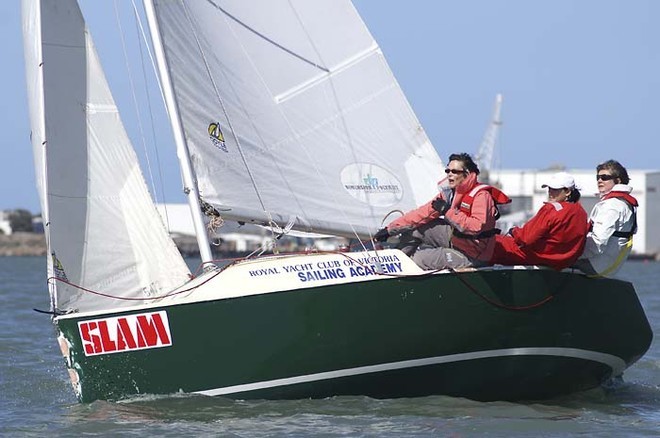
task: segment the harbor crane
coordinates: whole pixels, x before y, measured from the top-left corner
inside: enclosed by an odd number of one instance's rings
[[[482,142],[475,157],[478,166],[481,172],[481,180],[487,183],[490,183],[490,174],[493,164],[493,154],[495,147],[499,140],[499,132],[502,124],[501,117],[502,94],[497,94],[491,119],[484,134]]]

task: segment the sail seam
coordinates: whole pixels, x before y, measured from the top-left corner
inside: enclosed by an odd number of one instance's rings
[[[325,72],[330,72],[327,68],[312,61],[278,43],[264,34],[253,28],[248,25],[221,7],[211,0],[206,1],[236,23],[252,33],[283,51],[304,62],[316,68]]]
[[[148,152],[145,135],[145,131],[137,98],[135,82],[128,57],[125,37],[125,33],[123,29],[118,7],[117,2],[115,2],[114,7],[116,22],[118,27],[124,60],[133,102],[138,129],[148,172],[154,199],[157,203],[157,193],[150,156]],[[140,48],[141,60],[141,66],[144,64],[142,56],[141,46],[138,44]],[[148,90],[147,85],[144,90]]]
[[[118,108],[113,104],[102,104],[86,103],[86,110],[88,114],[99,113],[118,113]]]
[[[314,40],[309,33],[306,24],[290,0],[289,0],[289,4],[308,40],[320,60],[324,59]],[[329,80],[328,83],[328,87],[331,91],[332,95],[330,98],[331,102],[326,101],[325,103],[337,105],[338,108],[341,108],[333,81]],[[330,184],[328,180],[322,176],[323,174],[318,168],[317,164],[314,162],[314,166],[319,173],[323,182],[329,190],[328,191],[334,200],[336,205],[341,205],[334,191],[330,189]],[[343,115],[341,115],[340,120],[343,127],[343,132],[340,133],[345,135],[348,144],[352,144],[350,132],[347,128]],[[356,238],[360,240],[357,232],[352,222],[347,220],[348,224],[352,230]],[[339,212],[346,217],[347,217],[344,209],[340,207]],[[289,125],[291,126],[287,116],[282,112]],[[300,144],[305,148],[305,144]],[[362,245],[365,250],[364,243]],[[355,156],[353,161],[355,162]]]
[[[205,66],[206,72],[213,86],[214,92],[226,118],[230,129],[236,141],[236,145],[242,160],[250,179],[256,195],[260,202],[261,206],[270,218],[270,213],[266,211],[266,208],[260,193],[259,192],[256,181],[249,165],[248,164],[241,146],[241,144],[225,105],[220,95],[218,87],[214,77],[213,76],[209,64],[198,35],[195,29],[195,25],[187,6],[183,2],[183,9],[188,20],[191,25],[191,30]]]
[[[42,44],[43,46],[56,47],[66,48],[81,49],[85,49],[86,45],[72,44],[53,43],[51,42],[43,42]]]
[[[316,131],[320,128],[328,125],[360,108],[387,92],[395,88],[395,84],[388,84],[387,86],[358,101],[351,105],[346,107],[332,116],[324,119],[304,131],[296,132],[294,138],[297,139],[302,138]],[[273,142],[273,147],[277,148],[287,143],[292,139],[288,137],[274,143]]]
[[[356,54],[355,55],[344,60],[326,72],[313,77],[306,81],[279,94],[274,97],[274,101],[279,104],[284,102],[294,97],[344,71],[359,63],[373,54],[379,52],[379,47],[375,43],[367,49]]]

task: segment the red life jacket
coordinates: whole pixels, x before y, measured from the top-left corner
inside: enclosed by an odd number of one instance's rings
[[[617,191],[612,191],[601,198],[604,200],[615,198],[622,200],[632,211],[633,223],[632,229],[629,231],[615,231],[612,235],[616,237],[621,237],[630,238],[637,230],[636,209],[639,205],[637,200],[627,192]],[[590,221],[590,225],[589,230],[591,230],[593,226],[593,222]]]
[[[488,190],[496,205],[508,204],[512,201],[507,195],[500,190],[492,186],[484,184],[478,184],[468,193],[462,198],[459,210],[469,215],[470,215],[473,201],[477,193],[482,190]],[[499,210],[496,216],[499,217]]]
[[[497,188],[486,184],[478,184],[468,193],[461,199],[459,210],[470,216],[472,207],[473,201],[478,192],[482,190],[487,190],[490,194],[494,201],[496,210],[495,220],[500,217],[499,209],[497,209],[497,205],[507,204],[511,202],[511,199],[503,192]],[[500,233],[500,229],[494,228],[490,230],[485,230],[475,235],[462,233],[455,229],[453,231],[454,236],[467,239],[478,239],[491,237]]]
[[[603,197],[602,200],[613,198],[618,198],[624,200],[629,206],[636,207],[638,206],[638,201],[632,196],[629,193],[620,191],[611,191]]]

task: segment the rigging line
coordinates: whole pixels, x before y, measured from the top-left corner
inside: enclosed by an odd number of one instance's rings
[[[283,51],[308,64],[329,74],[330,70],[296,53],[273,40],[262,33],[251,27],[221,7],[211,0],[206,1],[229,18],[244,28],[249,31]]]
[[[334,192],[330,189],[330,185],[327,180],[323,178],[323,174],[312,154],[305,148],[303,143],[298,142],[301,149],[309,159],[308,163],[312,165],[316,172],[320,177],[326,187],[329,188],[328,192],[332,194],[335,204],[339,206],[342,205],[334,196]],[[299,140],[302,136],[295,130],[287,116],[283,111],[280,106],[277,106],[280,115],[287,124],[289,131],[294,134],[292,140]],[[259,78],[264,87],[268,89],[266,82],[263,77],[259,72],[259,69],[255,66],[243,45],[240,45],[247,60],[253,65],[254,72]],[[356,238],[361,241],[354,225],[347,219],[346,211],[339,209]],[[310,43],[313,46],[312,40],[305,28],[304,24],[296,13],[296,18],[303,29]],[[273,161],[279,170],[278,158],[277,155],[273,155]],[[289,187],[289,181],[283,176],[283,182]],[[259,137],[259,131],[255,126],[255,131]],[[297,203],[297,198],[292,190],[288,190],[294,195]],[[299,208],[304,211],[303,206],[298,203]],[[240,39],[234,35],[236,39],[240,44]],[[333,102],[337,103],[336,94]],[[294,7],[290,4],[290,8],[295,11]],[[344,122],[344,132],[347,129]],[[272,154],[271,149],[265,149]],[[270,212],[266,211],[266,214],[270,216]],[[321,56],[315,48],[318,56]],[[363,246],[366,251],[368,249]]]
[[[456,278],[466,286],[473,293],[486,302],[496,307],[514,311],[523,311],[533,309],[541,306],[554,299],[556,295],[551,293],[547,296],[537,302],[531,304],[518,306],[511,306],[491,299],[482,293],[473,286],[460,275],[456,275]],[[455,274],[461,274],[453,268],[449,268],[449,271]]]
[[[207,57],[205,55],[203,59],[206,65],[207,73],[211,80],[217,97],[224,110],[225,115],[228,119],[232,133],[237,139],[236,133],[228,117],[227,111],[222,100],[220,98],[216,83],[212,75],[211,75]],[[242,147],[239,143],[239,149],[243,162],[247,169],[253,186],[265,213],[270,217],[270,212],[266,211],[263,201],[257,190],[257,184],[254,175],[247,164]],[[200,36],[196,31],[195,23],[191,16],[192,15],[184,2],[183,3],[187,18],[192,26],[191,31],[198,45],[198,49],[204,55],[201,47]],[[283,118],[287,121],[290,130],[295,133],[295,131],[284,114],[281,114]],[[357,233],[353,224],[349,223],[351,227],[353,234],[357,236]],[[263,78],[260,78],[262,82],[265,87],[265,82]],[[320,170],[316,167],[317,173],[321,174]],[[258,69],[255,68],[255,73],[258,74]],[[326,186],[328,186],[328,182],[324,180]],[[287,180],[284,178],[284,182],[288,184]],[[305,151],[309,157],[309,151]],[[228,86],[232,86],[230,82]],[[334,100],[336,103],[336,95]],[[258,130],[254,130],[256,131],[258,136]],[[315,165],[314,161],[310,161]],[[277,163],[276,158],[274,163]],[[337,205],[341,205],[338,202]]]
[[[403,274],[377,272],[374,274],[385,277],[406,278],[424,278],[445,271],[452,274],[472,292],[480,298],[493,306],[514,311],[521,311],[530,310],[542,306],[555,298],[557,294],[561,293],[563,289],[568,281],[568,276],[559,289],[553,293],[548,293],[548,296],[534,303],[520,306],[510,306],[489,298],[482,293],[475,287],[463,278],[463,273],[468,272],[479,271],[479,268],[469,267],[470,271],[458,270],[454,268],[444,268],[428,270],[418,274]],[[350,260],[355,264],[365,267],[370,266],[358,260],[354,259],[349,254],[334,251],[322,253],[335,253],[341,255]],[[374,251],[377,255],[377,251],[374,248]]]
[[[163,103],[165,103],[165,97],[164,92],[157,70],[157,66],[150,47],[148,39],[140,18],[140,15],[135,4],[134,0],[132,0],[133,10],[134,8],[134,14],[137,18],[137,23],[139,26],[143,41],[150,59],[153,71],[161,96]],[[169,114],[169,110],[167,106],[168,105],[164,105],[165,111]]]
[[[162,165],[160,160],[159,149],[157,146],[155,124],[154,116],[148,84],[145,66],[145,59],[142,44],[138,44],[140,52],[141,68],[143,79],[145,86],[145,92],[147,96],[147,107],[150,120],[151,134],[153,141],[153,146],[156,162],[158,177],[160,184],[161,195],[163,200],[163,205],[165,220],[168,232],[171,231],[170,226],[164,182],[162,170]],[[134,13],[136,29],[136,33],[142,35],[143,41],[152,63],[152,67],[155,67],[147,41],[138,11],[134,0],[132,0],[132,4]],[[160,83],[157,79],[157,83],[160,88]],[[157,196],[154,194],[156,201]]]
[[[339,103],[336,89],[333,81],[330,77],[327,82],[332,95],[328,98],[325,92],[325,87],[323,93],[326,97],[328,105],[334,105],[338,109],[339,119],[343,129],[337,129],[339,135],[343,133],[350,147],[353,143],[351,133],[347,125],[345,116]],[[292,0],[288,0],[289,5],[306,36],[309,43],[313,49],[317,57],[322,61],[322,56],[315,43],[308,31],[306,26],[291,1]],[[345,211],[340,208],[340,211],[353,232],[358,241],[362,242],[354,225],[348,218]],[[330,194],[338,206],[342,205],[336,197],[335,192],[330,187],[330,185],[326,179],[322,178]],[[357,163],[358,159],[354,153],[354,149],[351,148],[353,163]],[[363,243],[363,250],[368,250]],[[318,174],[322,176],[324,174],[318,171]],[[283,114],[284,118],[288,121],[285,115]],[[373,213],[373,209],[370,211]]]
[[[48,283],[60,282],[66,284],[83,292],[107,298],[125,301],[155,301],[193,291],[207,283],[223,272],[224,269],[215,272],[206,279],[198,284],[178,291],[174,290],[158,296],[148,297],[128,297],[118,296],[90,289],[84,287],[57,277],[49,277],[47,280]]]
[[[219,90],[216,82],[211,72],[210,66],[202,46],[198,35],[196,31],[196,26],[192,19],[191,15],[185,2],[181,2],[187,19],[190,24],[191,31],[203,60],[206,72],[213,87],[215,95],[227,120],[230,130],[236,141],[237,148],[241,157],[241,159],[246,169],[256,195],[263,210],[267,213],[270,219],[270,214],[266,209],[265,204],[257,187],[257,184],[252,171],[247,161],[238,136],[236,132],[223,100],[220,96]]]
[[[35,308],[33,308],[33,311],[38,312],[36,313],[46,314],[50,315],[54,317],[64,315],[65,313],[55,310],[53,310],[47,311]]]
[[[35,175],[40,195],[42,210],[41,214],[44,227],[44,233],[46,242],[47,258],[46,268],[49,276],[54,274],[53,260],[54,254],[51,235],[50,190],[48,166],[48,130],[46,124],[46,118],[44,58],[46,43],[43,38],[43,30],[40,23],[36,28],[36,41],[37,49],[35,59],[30,59],[31,63],[26,62],[26,69],[34,70],[36,81],[37,108],[41,114],[38,120],[38,129],[34,126],[30,131],[29,139],[34,149],[35,156],[40,158],[40,167],[35,160]],[[58,302],[58,289],[53,285],[47,285],[51,311],[56,310]],[[87,51],[87,40],[84,47]],[[35,139],[34,135],[42,135]]]
[[[50,209],[51,199],[48,166],[48,133],[46,125],[46,120],[45,91],[43,61],[44,56],[43,51],[43,47],[42,30],[38,30],[38,43],[42,45],[41,49],[42,51],[37,69],[38,82],[39,106],[41,112],[41,116],[39,122],[39,129],[42,137],[37,139],[37,141],[41,140],[39,152],[41,164],[41,168],[39,172],[41,179],[40,183],[37,175],[37,182],[41,191],[42,217],[44,224],[44,233],[46,242],[47,254],[47,271],[48,275],[54,274],[53,258],[55,258],[55,254],[52,243]],[[47,285],[50,301],[50,307],[52,311],[56,310],[59,299],[59,293],[56,285]],[[30,141],[32,142],[34,132],[30,131]],[[38,170],[35,166],[35,174]]]
[[[125,63],[127,73],[130,87],[139,130],[150,180],[152,189],[155,197],[157,198],[157,196],[152,169],[146,143],[146,139],[144,134],[144,130],[138,104],[135,85],[127,54],[126,46],[123,29],[121,23],[119,12],[117,4],[117,0],[113,1],[117,26],[119,31],[119,32]]]
[[[259,146],[265,150],[270,156],[277,170],[281,177],[281,180],[291,194],[294,195],[294,199],[299,209],[306,215],[305,207],[300,203],[280,166],[277,155],[272,152],[273,146],[265,141],[261,134],[259,127],[255,125],[252,118],[244,107],[241,100],[240,95],[234,88],[231,82],[223,70],[222,72],[227,82],[227,86],[234,92],[239,103],[239,107],[243,112],[246,119],[251,126],[255,135],[259,141]],[[252,67],[255,73],[261,82],[261,85],[272,94],[266,82],[259,72],[259,70],[246,50],[244,45],[232,26],[228,26],[236,42],[237,46],[241,48],[243,54]],[[272,216],[262,203],[262,207],[269,220],[269,224],[273,222]],[[308,153],[309,161],[313,161]],[[290,130],[294,133],[293,129],[289,126]],[[254,189],[257,190],[255,181]]]

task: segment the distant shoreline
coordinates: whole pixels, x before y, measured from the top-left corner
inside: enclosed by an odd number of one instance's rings
[[[45,237],[43,233],[16,232],[10,235],[0,234],[0,256],[45,256],[47,252],[46,247]]]
[[[45,237],[43,233],[25,232],[16,232],[10,235],[0,234],[0,257],[13,256],[46,256],[47,252]],[[181,253],[185,257],[199,257],[196,239],[189,236],[180,237],[174,238],[175,243]],[[634,253],[630,255],[629,261],[660,261],[660,255],[650,254],[636,254]],[[222,252],[218,251],[215,255],[225,258],[230,258],[243,257],[247,254],[243,252]]]
[[[0,234],[0,257],[13,256],[47,256],[47,251],[44,233],[26,232],[15,232],[10,235]],[[190,236],[180,236],[173,239],[183,257],[199,257],[199,252],[196,239]],[[215,252],[214,254],[224,258],[244,257],[248,253],[242,252],[224,251],[226,252]]]

